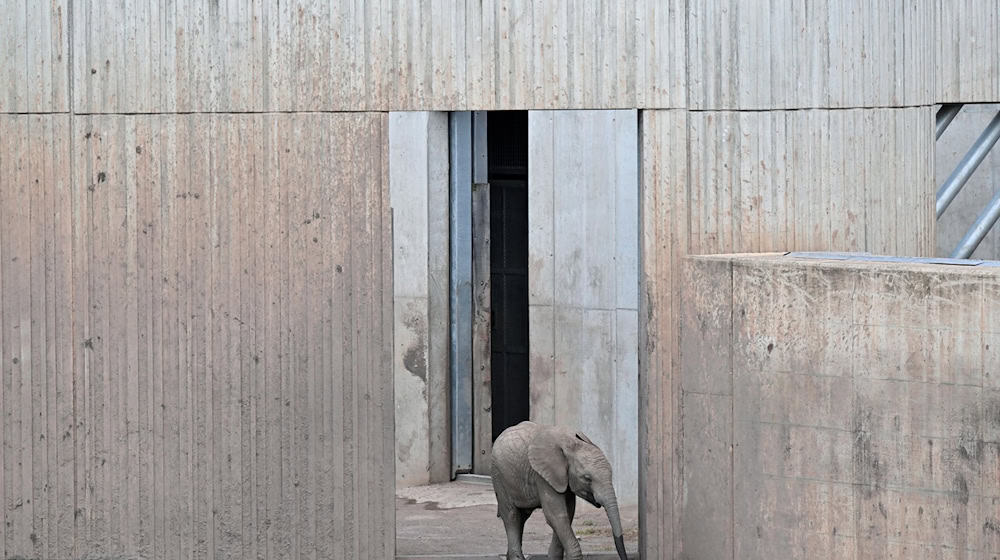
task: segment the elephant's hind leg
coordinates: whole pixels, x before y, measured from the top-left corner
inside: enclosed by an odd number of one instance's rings
[[[530,513],[515,507],[507,510],[500,515],[504,524],[508,543],[507,560],[525,560],[522,550],[522,546],[523,530]]]
[[[523,528],[531,512],[516,507],[512,502],[501,484],[496,483],[498,479],[494,475],[494,484],[498,505],[498,516],[504,524],[507,540],[507,560],[525,560],[522,549]]]
[[[564,548],[560,539],[557,533],[554,530],[548,553],[549,559],[563,560],[564,556]],[[570,526],[574,518],[576,502],[576,495],[567,492],[566,497],[566,511]]]

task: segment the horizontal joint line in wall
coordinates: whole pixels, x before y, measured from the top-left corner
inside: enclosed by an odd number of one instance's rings
[[[389,111],[379,110],[319,110],[297,111],[290,110],[288,111],[179,111],[157,112],[73,112],[72,115],[77,116],[160,116],[189,115],[284,115],[307,114],[348,114],[371,113],[386,113]]]
[[[938,105],[936,104],[922,104],[890,106],[850,106],[832,107],[816,106],[800,107],[778,108],[765,108],[751,109],[731,108],[717,109],[695,108],[688,109],[682,108],[676,109],[696,113],[754,113],[777,112],[816,111],[837,111],[860,110],[885,109],[905,109],[934,107]],[[649,108],[649,110],[660,110],[653,108]]]

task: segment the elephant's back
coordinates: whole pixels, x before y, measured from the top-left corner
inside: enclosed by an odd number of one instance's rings
[[[498,437],[493,446],[491,467],[494,484],[503,484],[508,491],[514,503],[519,507],[537,507],[537,497],[533,496],[531,480],[532,471],[528,457],[528,447],[539,425],[529,421],[524,421],[503,431]]]
[[[499,450],[502,452],[507,449],[514,448],[522,448],[526,450],[539,426],[533,422],[529,421],[522,421],[516,425],[506,428],[498,437],[493,446],[494,454]]]

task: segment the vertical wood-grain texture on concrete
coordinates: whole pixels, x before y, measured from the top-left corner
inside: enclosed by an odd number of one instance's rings
[[[0,332],[3,428],[0,462],[0,557],[282,558],[287,557],[390,558],[394,548],[390,237],[385,114],[293,115],[0,116]]]
[[[792,0],[737,2],[729,0],[688,1],[687,6],[687,73],[688,107],[692,109],[755,109],[881,107],[922,105],[934,103],[934,26],[935,6],[932,2],[844,2],[811,4]]]
[[[620,502],[633,504],[637,498],[637,474],[638,360],[636,344],[638,336],[638,124],[636,111],[533,111],[529,113],[528,235],[530,350],[530,419],[582,430],[605,452],[612,466]]]
[[[654,104],[679,105],[683,99],[683,4],[677,0],[666,4],[645,0],[614,4],[590,0],[573,4],[523,1],[464,2],[383,0],[352,4],[333,0],[247,3],[242,1],[156,3],[126,6],[97,0],[80,0],[74,4],[74,99],[77,110],[95,112],[479,109],[541,107],[633,107]]]
[[[65,112],[69,110],[68,80],[69,56],[69,0],[38,1],[34,0],[7,0],[4,4],[0,24],[0,89],[0,113],[36,113]]]
[[[965,103],[1000,103],[1000,0],[937,0],[936,51],[936,80],[937,88],[936,101],[940,103],[960,102]]]
[[[1000,479],[997,475],[998,390],[997,327],[1000,314],[1000,272],[998,268],[799,259],[788,256],[726,256],[687,259],[680,325],[683,443],[678,450],[686,493],[680,500],[682,557],[743,558],[876,558],[917,557],[990,558],[1000,552],[1000,539],[994,529],[1000,522]],[[723,361],[716,347],[722,343],[731,350]]]
[[[675,366],[679,357],[675,327],[679,311],[680,259],[687,254],[805,250],[865,251],[880,254],[930,256],[934,253],[933,161],[912,155],[933,153],[932,111],[928,108],[741,112],[643,111],[641,120],[642,156],[640,309],[646,310],[640,323],[639,442],[643,550],[654,558],[669,555],[679,536],[677,501],[680,495],[678,468],[672,452],[679,427],[678,390]]]
[[[467,2],[380,0],[358,4],[326,0],[247,3],[237,0],[126,5],[98,0],[73,2],[73,107],[82,112],[542,109],[591,108],[688,108],[701,110],[888,107],[928,105],[944,101],[999,101],[997,0],[807,4],[790,0],[767,2],[629,0],[618,4],[592,0],[571,3],[494,0]],[[17,31],[22,15],[14,11],[9,25]],[[52,44],[66,40],[52,31]],[[53,14],[51,28],[58,29],[59,19]],[[10,88],[43,87],[19,83]],[[61,74],[53,86],[66,84]]]
[[[70,118],[65,115],[0,115],[0,218],[0,460],[0,557],[71,557],[79,523],[74,514],[75,499],[80,487],[74,476],[76,450],[76,405],[72,367],[80,348],[73,341],[70,311],[73,301],[70,158]]]

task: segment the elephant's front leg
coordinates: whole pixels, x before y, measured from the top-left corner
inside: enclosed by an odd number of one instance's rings
[[[550,558],[563,558],[559,553],[564,550],[566,558],[570,560],[582,560],[582,551],[571,525],[575,508],[575,496],[571,493],[561,494],[553,492],[542,492],[540,496],[541,505],[548,525],[552,528],[554,535],[553,542],[549,552]],[[555,544],[557,538],[561,546],[557,552]]]
[[[554,531],[548,553],[548,558],[552,559],[563,560],[564,556],[564,548],[558,535]],[[565,495],[568,520],[570,527],[574,518],[576,502],[576,495],[568,492]]]

